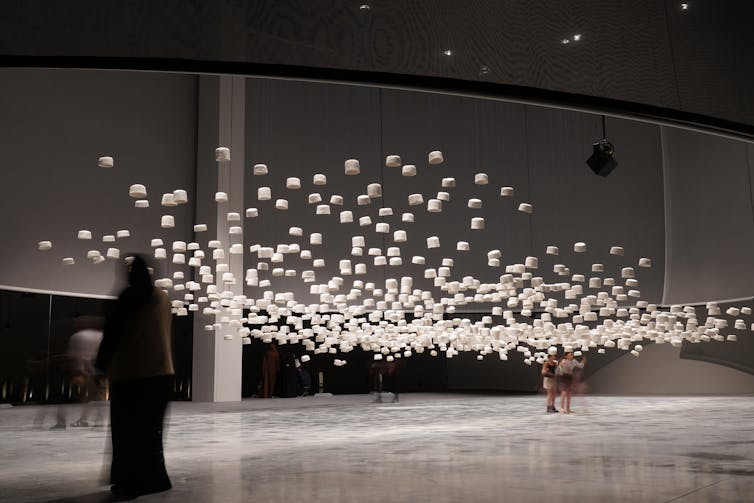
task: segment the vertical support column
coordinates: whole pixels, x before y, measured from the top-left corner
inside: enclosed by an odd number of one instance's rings
[[[235,278],[235,282],[224,282],[222,273],[216,273],[218,292],[229,291],[236,295],[243,294],[242,282],[244,278],[243,255],[229,255],[231,244],[243,243],[243,235],[229,235],[230,224],[242,226],[242,222],[229,224],[226,216],[230,211],[243,214],[244,200],[243,169],[244,165],[245,93],[245,81],[244,77],[222,76],[200,76],[199,80],[197,162],[197,223],[207,223],[208,233],[197,236],[203,246],[210,240],[219,240],[226,257],[215,262],[228,264],[228,270]],[[231,315],[231,311],[213,318],[202,315],[195,316],[194,329],[193,373],[193,390],[192,397],[194,401],[239,401],[241,397],[241,378],[242,344],[232,320],[240,320],[241,315]],[[231,162],[217,163],[214,159],[214,149],[219,146],[229,147],[231,152]],[[215,203],[214,194],[219,191],[228,193],[228,203]],[[203,326],[213,323],[222,327],[214,331],[205,331]],[[241,305],[230,308],[243,309]]]

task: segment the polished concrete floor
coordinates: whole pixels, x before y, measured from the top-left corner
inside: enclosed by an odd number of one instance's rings
[[[676,502],[754,501],[754,397],[575,397],[572,415],[545,414],[543,396],[415,395],[402,395],[400,403],[373,403],[369,395],[260,400],[228,404],[172,403],[166,440],[166,459],[174,487],[170,492],[141,497],[136,501],[213,502],[486,502],[499,501],[558,502]],[[0,408],[0,502],[108,502],[107,487],[101,484],[108,436],[106,427],[48,430],[55,421],[55,406]],[[73,406],[68,411],[69,423],[79,414]]]

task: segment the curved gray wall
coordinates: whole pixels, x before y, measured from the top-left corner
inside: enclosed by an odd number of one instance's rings
[[[754,274],[754,214],[752,176],[754,145],[743,142],[671,128],[662,127],[662,138],[665,176],[667,267],[663,300],[664,304],[702,303],[708,301],[751,297],[754,293],[752,282]]]

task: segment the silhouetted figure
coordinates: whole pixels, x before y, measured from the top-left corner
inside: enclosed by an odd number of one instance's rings
[[[128,286],[120,295],[106,324],[96,366],[104,372],[110,380],[112,451],[111,482],[113,492],[120,496],[132,497],[171,489],[171,483],[165,468],[162,433],[169,394],[170,380],[174,370],[171,353],[171,304],[166,294],[153,286],[147,263],[137,255],[129,266]]]
[[[283,397],[297,397],[298,374],[295,355],[289,347],[281,352],[280,357],[279,392],[278,396]]]
[[[68,351],[71,367],[72,383],[80,388],[79,396],[82,404],[80,418],[70,426],[83,427],[90,427],[89,418],[91,410],[91,401],[99,399],[102,384],[102,377],[94,366],[97,354],[103,335],[101,328],[101,321],[82,317],[74,320],[74,333],[71,337],[68,344]],[[103,420],[101,408],[97,408],[96,423],[102,424]]]
[[[276,345],[273,342],[268,348],[264,355],[262,365],[262,398],[272,398],[275,391],[277,377],[280,365],[280,355]]]

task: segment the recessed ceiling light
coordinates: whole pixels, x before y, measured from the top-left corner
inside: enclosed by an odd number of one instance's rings
[[[561,40],[561,44],[565,45],[570,43],[570,39],[566,38],[565,38]]]
[[[681,6],[681,10],[685,11],[689,9],[689,4],[687,3],[681,3],[680,6]]]
[[[446,56],[451,56],[453,54],[451,49],[447,49],[443,51],[443,54]]]
[[[483,65],[480,69],[480,74],[485,75],[489,74],[490,70],[490,69],[487,65]]]
[[[363,11],[367,11],[371,9],[371,6],[368,4],[363,4],[358,8]]]
[[[576,41],[580,41],[582,36],[581,34],[576,34],[574,35],[573,36],[573,40]]]

